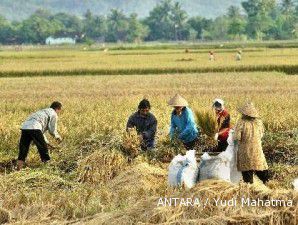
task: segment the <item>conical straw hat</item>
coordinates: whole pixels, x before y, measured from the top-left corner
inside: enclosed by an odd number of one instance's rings
[[[170,99],[168,103],[169,105],[174,107],[175,106],[180,106],[184,107],[188,106],[188,103],[181,95],[177,94],[172,98]]]
[[[259,115],[258,110],[257,110],[252,102],[246,102],[242,107],[238,108],[238,110],[241,114],[251,117],[255,118],[259,117]]]

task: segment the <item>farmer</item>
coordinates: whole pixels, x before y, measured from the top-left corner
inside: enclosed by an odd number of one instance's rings
[[[224,106],[224,101],[221,99],[215,99],[212,106],[214,110],[216,115],[216,119],[217,123],[218,131],[215,135],[214,139],[218,142],[217,149],[218,152],[222,152],[223,151],[227,148],[228,144],[227,140],[228,138],[230,127],[230,115]]]
[[[173,98],[172,97],[168,103],[168,104],[174,108],[171,115],[171,121],[170,136],[171,140],[173,140],[175,135],[178,135],[178,139],[180,139],[183,143],[186,149],[189,150],[194,149],[195,146],[198,140],[198,131],[197,126],[195,122],[194,117],[192,110],[188,107],[188,103],[183,97],[178,94],[176,94]]]
[[[138,107],[138,111],[132,114],[129,118],[126,127],[127,131],[131,128],[136,128],[138,134],[141,142],[141,146],[142,150],[149,150],[154,148],[155,146],[155,136],[157,128],[157,121],[155,117],[150,111],[151,107],[150,103],[147,99],[143,99],[139,104]]]
[[[242,57],[242,51],[240,50],[238,50],[236,54],[236,58],[235,56],[236,60],[237,61],[241,61]]]
[[[21,136],[19,144],[19,154],[18,158],[17,169],[20,170],[23,168],[29,149],[31,142],[33,141],[37,148],[42,162],[46,163],[46,162],[50,160],[50,157],[47,149],[51,146],[48,141],[44,133],[48,130],[51,135],[60,143],[62,139],[57,131],[57,125],[58,115],[62,108],[62,104],[56,101],[51,104],[50,108],[43,109],[36,112],[29,116],[26,121],[22,124],[21,131]]]
[[[238,170],[242,172],[244,182],[253,183],[253,176],[254,172],[265,184],[268,180],[268,166],[262,148],[262,139],[264,132],[264,127],[262,122],[259,118],[259,114],[257,110],[252,103],[247,103],[238,110],[243,115],[238,121],[235,127],[235,134],[234,139],[236,144],[238,143],[239,147],[237,153],[237,166]]]
[[[209,51],[209,61],[214,61],[215,60],[214,53],[213,51]]]

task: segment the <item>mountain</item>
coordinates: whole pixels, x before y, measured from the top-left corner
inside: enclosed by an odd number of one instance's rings
[[[150,13],[148,12],[158,3],[162,0],[0,0],[0,14],[10,20],[21,20],[26,18],[38,9],[46,9],[53,13],[61,12],[65,12],[81,16],[89,9],[95,14],[105,15],[113,8],[117,8],[122,10],[127,14],[134,12],[138,14],[141,18],[146,16]],[[181,3],[183,7],[190,16],[199,15],[208,18],[212,18],[224,14],[229,6],[233,5],[240,6],[242,0],[176,0]]]

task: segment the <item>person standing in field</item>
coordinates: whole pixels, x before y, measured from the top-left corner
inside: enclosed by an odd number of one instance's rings
[[[236,54],[236,58],[235,56],[236,61],[241,61],[242,57],[242,51],[240,50],[238,50]]]
[[[253,183],[253,176],[254,172],[265,184],[268,180],[268,166],[262,148],[262,138],[264,134],[264,125],[259,117],[259,113],[252,103],[247,103],[238,110],[243,115],[237,122],[235,129],[235,134],[234,136],[235,144],[238,144],[237,159],[237,166],[238,170],[242,172],[243,180],[248,183]]]
[[[214,110],[216,115],[217,127],[218,129],[216,134],[215,135],[214,139],[218,142],[217,149],[218,152],[222,152],[222,151],[226,150],[226,149],[228,145],[227,139],[228,139],[230,128],[230,115],[224,106],[224,101],[221,99],[215,99],[212,106]]]
[[[134,113],[129,117],[126,128],[127,132],[130,128],[136,128],[136,130],[139,136],[139,138],[141,142],[141,146],[142,150],[149,150],[155,148],[155,137],[157,129],[157,121],[155,117],[150,111],[151,107],[150,103],[147,99],[143,99],[139,104],[138,107],[138,111]]]
[[[215,61],[214,51],[213,53],[213,51],[209,51],[209,61]]]
[[[177,134],[178,138],[178,139],[182,141],[184,145],[187,150],[193,150],[198,141],[198,136],[199,132],[197,128],[192,110],[188,107],[188,103],[181,95],[177,94],[174,97],[169,100],[168,104],[174,108],[171,115],[171,120],[170,137],[172,141]]]
[[[44,133],[48,130],[51,135],[60,143],[62,139],[57,130],[57,125],[58,115],[62,109],[62,105],[60,102],[54,101],[49,108],[43,109],[36,112],[29,116],[26,120],[22,125],[21,130],[21,136],[19,144],[19,152],[17,166],[18,171],[23,168],[26,159],[28,154],[30,145],[32,141],[36,146],[40,155],[41,161],[45,163],[50,160],[50,155],[49,157],[48,149],[50,145]]]

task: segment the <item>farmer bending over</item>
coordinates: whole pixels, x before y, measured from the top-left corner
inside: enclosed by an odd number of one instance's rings
[[[171,115],[171,120],[170,137],[172,141],[176,133],[177,134],[179,139],[183,142],[184,145],[187,150],[193,150],[196,145],[198,141],[198,131],[197,126],[195,122],[193,113],[191,109],[187,107],[188,105],[187,101],[181,96],[178,94],[171,99],[170,100],[168,104],[174,108]]]
[[[29,149],[31,142],[33,141],[37,148],[42,162],[46,162],[50,160],[50,157],[48,151],[49,143],[44,133],[48,130],[51,135],[59,142],[63,141],[57,131],[57,125],[58,115],[62,108],[62,104],[59,102],[53,102],[49,108],[43,109],[36,112],[29,116],[26,121],[22,124],[21,131],[21,136],[19,144],[19,153],[17,167],[18,170],[22,169],[24,165]]]
[[[235,127],[235,134],[234,139],[236,144],[238,143],[239,145],[237,153],[237,166],[238,170],[242,172],[244,182],[253,183],[253,174],[255,173],[260,179],[265,184],[268,180],[268,166],[262,148],[262,139],[264,132],[264,127],[262,122],[259,118],[259,114],[258,112],[252,103],[247,103],[238,110],[243,115],[238,121]]]
[[[142,150],[154,149],[155,145],[155,136],[157,128],[157,121],[155,117],[150,111],[151,107],[150,103],[147,99],[143,99],[139,104],[138,107],[138,111],[134,113],[129,117],[126,128],[127,132],[130,128],[136,128],[138,134],[141,142],[141,146]]]

